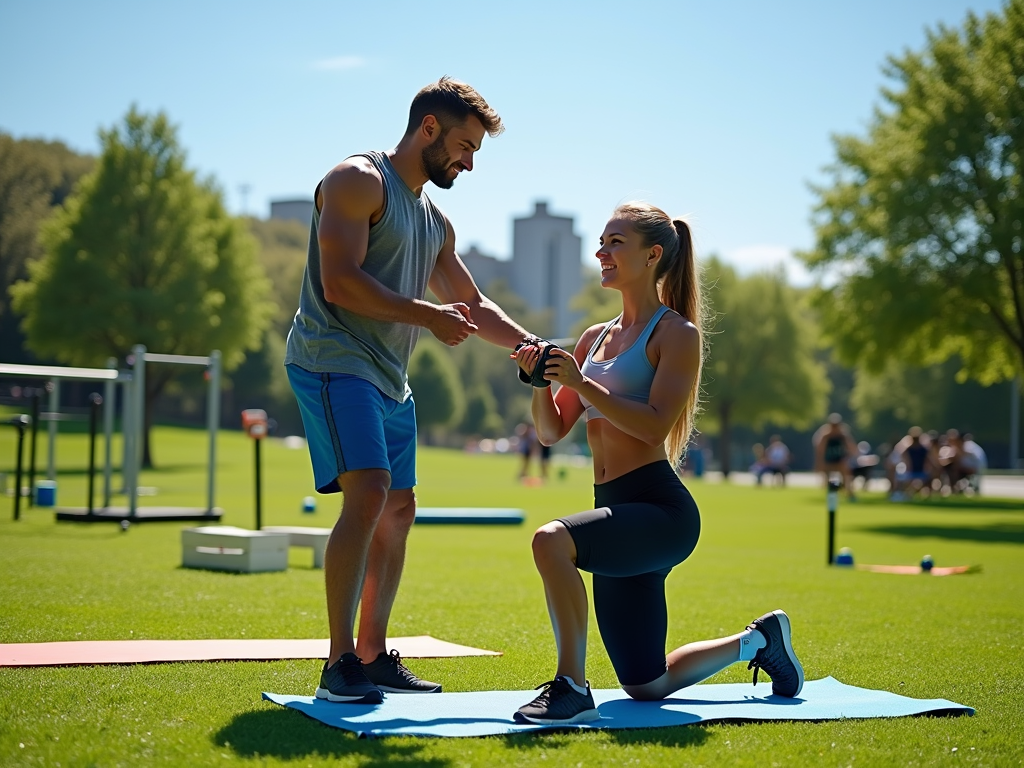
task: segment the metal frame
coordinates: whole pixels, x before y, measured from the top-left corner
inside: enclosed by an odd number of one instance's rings
[[[207,401],[207,427],[209,435],[207,491],[207,512],[211,514],[215,511],[216,473],[216,441],[220,418],[221,352],[214,349],[209,356],[173,355],[147,352],[144,344],[132,347],[132,371],[116,371],[117,359],[109,358],[106,368],[89,368],[27,365],[0,363],[0,376],[27,377],[47,379],[52,383],[49,400],[50,414],[59,412],[59,381],[66,380],[105,381],[104,400],[108,405],[104,410],[105,456],[104,477],[104,508],[109,507],[112,491],[112,439],[114,424],[113,404],[116,384],[122,385],[122,430],[124,441],[122,468],[123,491],[128,497],[129,518],[135,518],[138,510],[138,481],[141,464],[145,421],[145,395],[146,363],[160,363],[205,366],[209,374]],[[57,419],[50,418],[48,427],[47,478],[56,480],[56,453]]]
[[[131,373],[116,371],[116,359],[110,358],[107,369],[73,367],[28,365],[0,363],[0,376],[40,378],[49,380],[53,385],[49,394],[49,413],[54,414],[59,411],[59,384],[61,380],[104,381],[104,400],[112,404],[114,400],[114,390],[117,384],[121,384],[127,402],[131,388]],[[114,425],[112,408],[106,408],[104,415],[105,459],[104,474],[104,506],[109,506],[111,495],[112,457],[112,440]],[[56,480],[56,440],[59,420],[52,418],[48,420],[47,479]],[[121,424],[127,440],[129,422]],[[128,462],[123,460],[122,471]]]
[[[215,349],[207,356],[178,355],[147,352],[145,345],[135,345],[132,350],[134,392],[130,409],[133,413],[134,440],[131,449],[133,464],[130,485],[126,482],[129,498],[129,513],[132,518],[136,516],[138,496],[138,470],[141,466],[144,422],[146,363],[157,363],[205,366],[209,374],[207,401],[207,428],[209,436],[207,492],[207,512],[211,513],[215,510],[216,442],[220,418],[221,351]]]

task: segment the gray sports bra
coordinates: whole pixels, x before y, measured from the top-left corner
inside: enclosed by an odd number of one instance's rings
[[[621,315],[608,323],[589,351],[580,370],[584,376],[600,384],[613,394],[643,403],[648,401],[655,371],[646,354],[647,342],[661,318],[670,309],[663,304],[647,324],[640,335],[632,345],[611,359],[599,362],[593,360],[593,356],[600,347],[608,332],[620,320]],[[585,421],[605,417],[596,408],[581,396],[580,399],[585,408]]]

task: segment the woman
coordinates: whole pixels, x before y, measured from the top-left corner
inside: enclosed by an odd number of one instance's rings
[[[558,652],[557,673],[536,699],[518,710],[516,720],[545,724],[569,724],[599,718],[585,673],[588,603],[579,569],[592,572],[595,609],[602,638],[623,689],[634,699],[655,700],[703,680],[736,661],[746,661],[769,674],[776,694],[796,697],[803,684],[803,672],[792,648],[789,618],[781,611],[765,614],[735,636],[688,644],[665,655],[667,616],[664,581],[671,568],[689,557],[697,542],[701,523],[697,507],[673,469],[687,443],[698,407],[703,348],[700,289],[688,225],[643,202],[619,206],[604,230],[596,256],[600,260],[602,286],[622,293],[623,314],[608,323],[591,327],[581,337],[574,354],[555,348],[549,350],[543,379],[560,384],[560,389],[534,388],[532,410],[540,441],[549,446],[564,437],[581,415],[586,417],[588,440],[594,457],[595,509],[558,519],[538,529],[532,542],[535,561],[543,580]],[[532,374],[543,350],[535,344],[521,347],[513,356],[526,374]]]

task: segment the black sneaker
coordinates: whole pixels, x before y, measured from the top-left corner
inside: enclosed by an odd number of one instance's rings
[[[388,693],[439,693],[443,690],[440,684],[422,680],[409,670],[402,662],[399,652],[394,649],[389,653],[381,652],[373,662],[363,665],[363,669],[369,681],[376,685],[381,691]]]
[[[544,690],[531,702],[520,708],[514,716],[515,722],[549,725],[571,724],[594,721],[600,719],[588,682],[586,695],[580,694],[564,676],[558,676],[553,680],[538,686]]]
[[[800,693],[804,680],[804,673],[793,649],[791,639],[791,627],[789,618],[783,610],[776,610],[755,620],[747,629],[758,629],[767,640],[767,645],[759,650],[753,660],[748,664],[748,669],[754,668],[754,686],[757,682],[758,670],[762,669],[771,677],[773,694],[794,698]]]
[[[315,692],[316,698],[336,702],[378,704],[383,701],[383,693],[368,679],[360,660],[354,653],[345,653],[339,660],[329,667],[325,661],[319,685]]]

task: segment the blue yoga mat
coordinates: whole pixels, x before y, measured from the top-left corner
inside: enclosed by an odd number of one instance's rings
[[[569,728],[588,729],[620,729],[677,726],[720,720],[826,720],[846,718],[883,718],[926,714],[958,715],[975,713],[972,708],[941,699],[918,700],[887,692],[854,687],[830,678],[807,682],[797,699],[772,695],[770,684],[705,684],[686,689],[665,700],[654,702],[633,701],[619,689],[592,691],[602,719]],[[536,691],[485,691],[475,692],[409,695],[389,694],[381,705],[331,703],[310,697],[263,693],[263,699],[297,710],[325,724],[367,736],[408,735],[446,737],[474,737],[546,730],[553,726],[514,723],[512,713],[535,697]]]
[[[518,525],[523,523],[526,515],[522,509],[512,508],[439,508],[420,507],[416,509],[415,524],[481,524]]]

